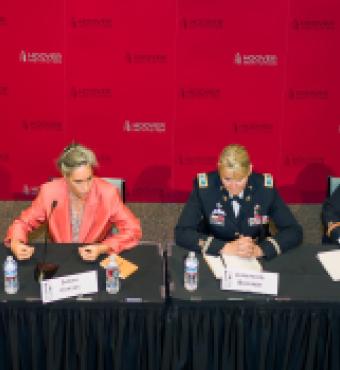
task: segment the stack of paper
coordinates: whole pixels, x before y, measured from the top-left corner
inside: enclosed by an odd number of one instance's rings
[[[259,262],[255,257],[246,258],[230,255],[223,254],[224,263],[227,267],[228,269],[237,270],[254,271],[258,271],[258,272],[262,271],[262,266]]]
[[[206,255],[207,254],[203,255],[203,256],[209,267],[217,279],[222,279],[224,271],[224,266],[222,260],[220,256]]]
[[[225,269],[247,271],[262,271],[262,266],[255,257],[248,258],[244,258],[236,256],[232,256],[223,254],[223,257],[221,256],[205,255],[203,256],[209,267],[217,279],[222,279],[223,275]]]

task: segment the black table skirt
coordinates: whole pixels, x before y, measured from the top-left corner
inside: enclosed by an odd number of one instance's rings
[[[0,369],[27,370],[59,370],[72,369],[76,370],[95,369],[156,369],[160,367],[164,317],[164,310],[163,305],[149,303],[127,304],[120,303],[112,304],[84,303],[73,305],[53,304],[48,306],[40,304],[10,304],[12,305],[0,304]]]
[[[151,369],[178,370],[247,369],[251,370],[264,369],[321,369],[340,369],[340,306],[336,304],[311,305],[304,303],[278,303],[254,304],[254,302],[238,302],[192,303],[170,304],[165,311],[158,305],[147,303],[134,306],[122,304],[110,306],[85,304],[80,311],[78,307],[46,306],[31,304],[30,308],[17,304],[8,307],[0,306],[0,369],[32,369],[36,370],[53,369]]]
[[[233,370],[258,370],[262,369],[275,370],[313,370],[340,369],[340,304],[330,304],[312,305],[305,303],[278,303],[232,302],[196,303],[174,302],[169,310],[164,345],[163,369],[170,370],[210,370],[214,369]]]

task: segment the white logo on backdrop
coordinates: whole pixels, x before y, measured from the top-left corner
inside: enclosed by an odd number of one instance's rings
[[[266,55],[258,54],[242,54],[238,52],[239,53],[235,53],[234,58],[234,64],[241,66],[277,66],[278,64],[278,56],[274,54],[264,54]]]
[[[164,122],[142,122],[138,121],[132,122],[129,120],[125,120],[123,127],[123,131],[130,132],[149,132],[164,133],[166,130],[166,123]]]
[[[21,50],[19,54],[19,61],[23,63],[48,64],[62,64],[62,54],[59,52],[48,52],[50,53],[42,52],[30,52],[23,50]]]

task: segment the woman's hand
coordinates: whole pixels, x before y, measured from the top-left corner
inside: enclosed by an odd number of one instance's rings
[[[251,237],[245,236],[240,236],[239,238],[233,241],[229,242],[225,244],[220,253],[224,253],[228,255],[234,255],[245,258],[254,257],[258,258],[262,256],[263,256],[263,252],[261,248],[257,245]]]
[[[88,245],[77,248],[82,259],[86,261],[94,261],[98,258],[100,254],[107,253],[108,249],[108,247],[104,245],[100,244],[95,244],[91,245]]]
[[[35,248],[26,244],[22,243],[21,241],[15,240],[11,240],[10,248],[12,252],[18,260],[26,260],[31,258],[34,252]]]

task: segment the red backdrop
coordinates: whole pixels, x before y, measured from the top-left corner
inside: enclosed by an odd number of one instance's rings
[[[224,145],[236,142],[248,146],[256,171],[273,173],[276,183],[285,199],[290,202],[321,202],[325,197],[327,175],[339,175],[340,98],[340,3],[336,0],[244,0],[232,2],[221,0],[70,0],[66,1],[54,0],[2,0],[0,7],[0,120],[1,126],[0,149],[0,199],[28,199],[35,193],[39,184],[57,175],[55,160],[65,145],[74,140],[94,148],[100,161],[99,176],[125,177],[127,181],[127,200],[132,201],[182,201],[186,199],[196,173],[214,169],[217,157]]]

